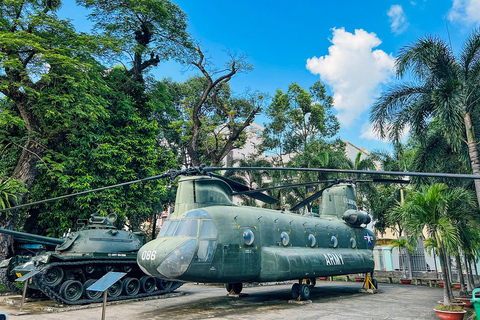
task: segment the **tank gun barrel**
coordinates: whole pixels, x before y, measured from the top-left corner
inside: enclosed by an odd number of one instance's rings
[[[65,241],[62,239],[42,236],[26,233],[0,228],[0,233],[8,234],[13,236],[31,240],[35,240],[44,242],[53,245],[58,245],[63,243]]]

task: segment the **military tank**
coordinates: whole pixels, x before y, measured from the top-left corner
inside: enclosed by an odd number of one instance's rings
[[[31,260],[36,255],[44,253],[45,251],[54,250],[57,244],[55,241],[50,241],[50,238],[45,237],[47,241],[43,240],[37,240],[30,238],[28,239],[18,235],[13,237],[13,243],[15,255],[8,259],[2,260],[0,263],[0,283],[4,284],[10,291],[21,294],[23,289],[13,284],[17,277],[14,271],[13,271],[18,265],[23,264]],[[32,291],[28,291],[29,296],[32,295]]]
[[[125,277],[109,288],[107,296],[109,301],[129,299],[161,294],[171,292],[180,287],[183,283],[160,279],[156,279],[142,272],[136,263],[137,250],[145,243],[145,237],[143,233],[120,230],[115,227],[116,215],[112,214],[106,217],[94,215],[82,223],[82,227],[77,232],[70,232],[63,238],[54,238],[35,235],[0,228],[0,232],[24,239],[56,246],[54,251],[47,251],[24,260],[19,260],[18,256],[3,261],[0,265],[0,276],[2,272],[11,282],[13,275],[20,277],[34,270],[39,271],[28,285],[29,288],[38,290],[50,298],[66,304],[85,304],[103,301],[101,292],[85,290],[97,280],[110,271],[116,271],[128,273]],[[14,264],[11,259],[17,259]]]

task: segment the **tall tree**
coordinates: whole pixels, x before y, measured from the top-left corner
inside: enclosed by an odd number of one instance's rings
[[[246,62],[244,56],[238,57],[231,55],[224,70],[216,70],[211,68],[201,49],[197,46],[198,59],[191,63],[202,73],[189,79],[185,83],[180,84],[165,80],[179,113],[178,120],[172,124],[173,128],[182,133],[179,137],[178,146],[184,150],[188,158],[184,160],[186,165],[192,165],[197,166],[204,162],[208,162],[212,166],[218,165],[228,154],[232,149],[240,147],[246,140],[245,129],[251,125],[256,115],[261,111],[265,98],[264,94],[257,92],[246,92],[244,96],[237,97],[233,96],[228,83],[236,74],[251,70],[252,66]]]
[[[462,204],[473,204],[472,198],[469,192],[463,189],[457,188],[449,189],[445,184],[434,184],[429,187],[424,187],[412,193],[411,197],[408,197],[403,204],[398,206],[393,209],[394,214],[400,214],[405,220],[408,234],[414,239],[418,239],[425,227],[428,236],[434,239],[433,242],[438,244],[438,247],[443,279],[445,284],[444,289],[444,304],[448,305],[453,298],[450,286],[451,282],[447,271],[448,253],[454,253],[460,244],[460,240],[458,230],[453,222],[452,216],[459,214],[466,208]]]
[[[25,0],[27,1],[0,1],[0,93],[4,95],[0,122],[12,119],[16,125],[18,135],[12,136],[8,134],[1,137],[2,149],[9,157],[15,157],[15,164],[10,171],[1,173],[22,182],[26,188],[30,188],[38,173],[37,164],[43,160],[44,152],[53,145],[55,140],[83,126],[87,126],[103,115],[105,103],[96,93],[101,87],[101,66],[95,61],[94,56],[98,51],[97,38],[77,33],[68,21],[58,19],[56,12],[60,5],[60,1]],[[17,216],[17,212],[4,219],[0,219],[0,227],[12,228]],[[0,235],[0,257],[5,256],[10,238]]]
[[[264,147],[268,150],[274,151],[280,156],[288,153],[297,154],[303,154],[310,142],[318,140],[323,140],[331,138],[336,135],[339,129],[339,124],[337,119],[332,113],[333,98],[326,94],[325,86],[317,80],[308,92],[297,84],[293,83],[289,86],[288,90],[285,94],[279,88],[272,102],[266,110],[267,117],[271,119],[270,123],[266,124],[264,134]]]
[[[375,104],[370,117],[373,124],[382,137],[389,135],[390,139],[397,141],[401,133],[410,125],[416,135],[420,137],[424,136],[432,118],[439,118],[439,131],[454,151],[460,150],[462,142],[466,143],[473,173],[480,174],[480,164],[477,143],[471,114],[478,108],[480,96],[480,30],[476,29],[464,44],[460,55],[456,57],[449,46],[442,40],[436,37],[427,37],[419,40],[413,44],[402,49],[396,61],[396,72],[398,77],[404,77],[409,70],[415,82],[403,84],[390,89],[387,93],[381,96]],[[480,180],[476,179],[475,184],[478,202],[480,205]]]

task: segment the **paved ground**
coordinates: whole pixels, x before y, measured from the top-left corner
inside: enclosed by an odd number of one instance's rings
[[[291,285],[248,287],[242,292],[249,295],[242,297],[228,297],[223,287],[187,284],[178,289],[178,294],[160,299],[112,304],[107,305],[106,319],[140,319],[144,320],[165,319],[256,319],[268,320],[289,319],[359,319],[363,320],[374,319],[413,319],[417,320],[428,319],[438,319],[433,308],[443,295],[442,289],[422,286],[381,283],[378,294],[360,293],[361,284],[353,282],[329,281],[320,281],[312,291],[310,304],[289,304]],[[11,297],[2,296],[0,300],[0,313],[7,313],[10,320],[48,319],[79,320],[101,319],[101,305],[89,306],[79,310],[74,310],[70,307],[61,307],[50,301],[27,303],[25,308],[26,314],[18,315],[18,306],[9,304],[5,301],[12,301]],[[45,312],[46,307],[60,312]],[[471,318],[472,310],[465,319]],[[16,304],[19,300],[13,300]]]

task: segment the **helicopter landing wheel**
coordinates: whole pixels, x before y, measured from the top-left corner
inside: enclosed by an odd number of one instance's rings
[[[229,294],[240,294],[243,288],[243,284],[241,283],[226,283],[225,286],[226,289]]]
[[[300,284],[298,283],[294,283],[296,284],[293,284],[291,292],[292,293],[292,297],[295,301],[296,300],[299,298],[300,294]]]
[[[302,301],[305,301],[310,299],[310,286],[307,284],[303,284],[299,285],[299,294]]]

